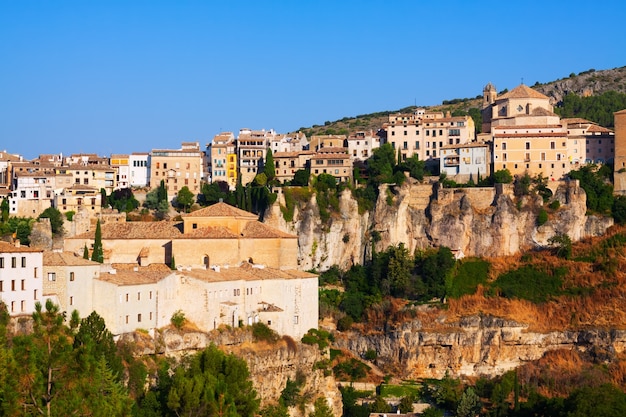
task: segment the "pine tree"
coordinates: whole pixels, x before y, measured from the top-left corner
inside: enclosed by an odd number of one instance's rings
[[[98,219],[95,232],[95,237],[93,249],[92,256],[91,260],[96,262],[103,263],[104,260],[102,242],[102,237],[100,221]]]

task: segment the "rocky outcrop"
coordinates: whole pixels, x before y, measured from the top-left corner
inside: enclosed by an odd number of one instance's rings
[[[362,355],[369,350],[375,350],[377,354],[376,362],[379,367],[403,379],[430,378],[443,378],[447,373],[451,376],[483,376],[494,377],[528,362],[541,358],[547,351],[559,349],[576,349],[582,352],[605,352],[609,356],[626,352],[626,330],[603,330],[599,329],[542,333],[528,331],[528,327],[524,324],[491,316],[468,316],[451,325],[443,331],[431,331],[423,329],[419,321],[408,322],[395,328],[387,329],[384,334],[365,335],[353,331],[336,335],[335,346],[349,350],[358,355]]]
[[[324,397],[333,411],[334,415],[338,417],[342,414],[342,405],[341,396],[334,377],[325,375],[323,369],[317,369],[315,365],[326,358],[317,347],[295,342],[289,338],[284,338],[273,344],[253,343],[253,338],[250,331],[242,328],[222,329],[208,333],[196,331],[181,331],[166,327],[155,334],[134,332],[122,335],[123,340],[132,342],[137,350],[137,355],[163,355],[175,358],[181,358],[194,351],[199,351],[213,344],[245,360],[248,366],[254,387],[261,399],[261,406],[277,401],[288,380],[295,381],[298,374],[305,376],[305,381],[299,392],[312,399],[306,407],[303,415],[299,408],[289,409],[291,416],[309,415],[313,410],[314,399]]]
[[[567,234],[574,241],[590,236],[602,235],[613,223],[612,219],[586,215],[586,194],[576,181],[550,184],[554,191],[552,200],[558,200],[561,208],[549,210],[549,221],[537,227],[537,215],[544,206],[542,198],[535,195],[515,197],[512,185],[499,184],[495,187],[443,189],[438,182],[421,183],[408,179],[403,186],[382,185],[379,190],[379,197],[373,211],[359,214],[358,205],[348,189],[340,195],[340,212],[335,214],[327,224],[321,224],[315,197],[295,210],[293,222],[286,223],[279,208],[285,202],[281,195],[265,215],[264,222],[298,236],[300,268],[324,270],[333,265],[346,269],[353,265],[362,263],[369,257],[374,240],[376,250],[381,251],[392,245],[403,243],[411,253],[416,249],[440,246],[446,246],[464,256],[504,256],[514,254],[527,249],[546,246],[550,238],[558,233]]]

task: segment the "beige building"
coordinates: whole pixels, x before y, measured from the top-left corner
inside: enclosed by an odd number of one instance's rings
[[[514,175],[528,174],[534,177],[540,173],[551,180],[559,180],[569,171],[567,130],[562,124],[558,115],[554,113],[548,97],[522,84],[501,96],[496,96],[494,85],[488,84],[484,90],[483,111],[483,132],[480,136],[483,140],[492,142],[493,172],[507,168]]]
[[[277,134],[272,130],[267,131],[263,130],[253,130],[245,128],[240,130],[236,143],[237,145],[237,158],[239,166],[239,174],[242,184],[245,185],[253,181],[256,175],[262,170],[269,145]]]
[[[284,184],[285,182],[293,180],[296,171],[309,168],[311,158],[315,155],[315,151],[300,151],[298,152],[277,152],[273,154],[273,157],[275,165],[276,178],[279,182]]]
[[[168,198],[171,199],[185,186],[195,195],[201,192],[200,186],[203,175],[203,153],[198,142],[183,142],[180,150],[174,150],[156,149],[151,151],[150,158],[150,187],[155,188],[159,186],[161,181],[163,180],[167,190]]]
[[[371,157],[374,150],[380,147],[380,137],[374,134],[371,132],[357,132],[347,137],[347,143],[348,153],[353,161],[365,161]]]
[[[18,245],[16,246],[6,242],[0,241],[0,302],[6,304],[8,312],[11,316],[30,315],[35,311],[35,303],[42,301],[42,250],[35,249]]]
[[[310,138],[309,149],[312,150],[317,151],[323,148],[347,148],[347,135],[315,135]]]
[[[117,171],[109,165],[107,165],[100,163],[95,163],[93,164],[74,164],[57,168],[57,172],[62,173],[60,172],[71,174],[73,178],[74,185],[90,186],[98,190],[104,189],[109,196],[116,188],[116,183]]]
[[[68,319],[73,310],[77,310],[81,318],[87,317],[94,309],[93,297],[94,279],[99,278],[101,264],[83,258],[77,254],[66,252],[55,252],[45,251],[43,255],[43,290],[44,298],[48,298],[60,306],[61,311],[67,312]]]
[[[562,118],[561,123],[567,128],[568,142],[568,159],[572,169],[578,169],[580,165],[587,163],[600,163],[612,162],[614,157],[614,133],[609,129],[598,125],[598,124],[582,118]]]
[[[72,185],[74,186],[64,188],[59,194],[55,194],[53,204],[57,209],[63,213],[72,212],[77,213],[82,210],[85,210],[88,214],[90,218],[94,219],[98,217],[102,210],[102,196],[100,191],[94,187],[79,185]]]
[[[207,144],[205,154],[205,163],[206,181],[210,183],[220,181],[226,182],[231,190],[235,189],[237,182],[237,155],[235,138],[232,132],[222,132],[214,137],[211,143]]]
[[[475,141],[475,126],[473,120],[470,116],[464,116],[452,117],[449,113],[445,115],[441,112],[428,112],[419,107],[414,113],[406,114],[393,114],[389,116],[389,121],[382,127],[386,132],[386,142],[390,143],[396,152],[400,152],[403,161],[416,154],[420,160],[427,160],[439,158],[440,154],[440,149],[444,146],[463,144]]]
[[[466,143],[468,144],[450,145],[441,148],[440,159],[440,173],[445,173],[449,179],[459,182],[466,182],[472,179],[476,184],[479,179],[483,179],[490,175],[489,166],[490,168],[490,160],[489,145],[482,143]]]
[[[348,182],[352,180],[353,174],[353,164],[347,149],[343,147],[331,147],[321,146],[318,150],[312,157],[310,162],[311,166],[311,175],[317,176],[321,174],[328,174],[334,176],[338,182]]]
[[[131,185],[130,180],[130,159],[128,154],[112,154],[110,158],[110,165],[116,172],[115,176],[116,182],[115,189],[121,189],[130,188]]]

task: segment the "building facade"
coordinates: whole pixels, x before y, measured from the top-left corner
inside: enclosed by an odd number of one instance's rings
[[[6,305],[8,312],[11,316],[30,315],[35,311],[35,302],[41,302],[43,296],[42,277],[42,250],[19,246],[15,246],[9,243],[0,241],[0,301]]]
[[[196,196],[200,191],[201,181],[203,177],[203,153],[198,142],[183,142],[181,148],[177,150],[157,149],[153,150],[150,154],[150,188],[157,188],[163,180],[168,195],[168,199],[174,198],[179,190],[186,186]]]

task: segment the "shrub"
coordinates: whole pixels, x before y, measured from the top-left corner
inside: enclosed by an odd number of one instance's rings
[[[560,208],[560,204],[559,200],[554,200],[549,204],[549,208],[553,210],[556,210]]]
[[[488,276],[490,264],[488,261],[480,259],[465,259],[460,262],[456,272],[452,278],[450,287],[447,295],[452,298],[458,298],[464,295],[474,294],[479,284],[486,284]]]
[[[536,303],[541,303],[546,301],[552,296],[557,296],[561,294],[562,277],[567,273],[567,268],[557,268],[553,270],[541,270],[531,266],[526,265],[518,269],[501,274],[494,283],[494,287],[499,288],[502,296],[508,298],[515,298],[524,299]]]
[[[185,315],[182,311],[183,310],[177,310],[172,316],[170,322],[171,320],[171,324],[177,329],[180,330],[186,322],[187,321]]]
[[[372,349],[370,349],[366,351],[364,357],[367,360],[372,361],[376,359],[377,358],[377,354],[376,350]]]
[[[340,331],[346,331],[350,329],[353,323],[353,318],[349,316],[345,316],[338,320],[337,325],[337,330]]]
[[[541,226],[547,222],[548,220],[548,214],[546,210],[542,208],[539,212],[537,216],[537,226]]]
[[[272,344],[277,342],[280,338],[277,332],[270,328],[262,322],[257,322],[252,325],[252,335],[256,341],[264,341]]]

